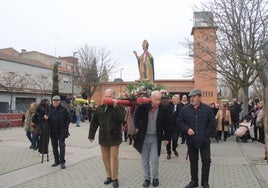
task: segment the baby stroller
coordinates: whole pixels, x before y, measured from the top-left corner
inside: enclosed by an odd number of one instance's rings
[[[239,126],[236,130],[234,134],[236,137],[236,142],[248,142],[248,140],[254,141],[253,140],[250,134],[250,130],[249,132],[251,125],[251,121],[250,123],[251,119],[250,116],[245,116],[242,120],[242,121],[239,125]]]

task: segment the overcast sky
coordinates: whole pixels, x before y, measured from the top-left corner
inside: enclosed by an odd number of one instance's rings
[[[188,57],[189,50],[183,47],[180,43],[185,43],[185,39],[191,39],[191,29],[193,25],[193,16],[194,10],[197,11],[195,7],[200,7],[200,0],[190,0],[186,1],[172,0],[41,0],[1,0],[0,23],[1,27],[0,34],[0,48],[5,48],[12,47],[18,51],[25,49],[28,51],[36,51],[55,56],[72,56],[73,53],[86,44],[100,48],[104,47],[110,50],[112,59],[117,62],[117,67],[111,79],[120,77],[120,69],[123,68],[122,73],[122,77],[124,81],[133,81],[139,78],[137,62],[132,50],[137,50],[139,56],[142,52],[142,42],[145,38],[149,43],[149,50],[154,57],[155,79],[184,79],[188,69],[192,69],[192,59]]]

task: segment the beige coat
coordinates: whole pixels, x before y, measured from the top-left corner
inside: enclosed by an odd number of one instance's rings
[[[223,120],[222,122],[223,118],[223,113],[222,109],[218,111],[215,117],[217,121],[217,129],[218,131],[222,131],[223,125]],[[229,127],[230,124],[231,126],[231,115],[230,111],[226,109],[226,114],[225,121],[229,121],[229,125],[224,125],[224,131],[228,131]]]
[[[127,131],[128,129],[127,134],[129,135],[133,135],[135,133],[134,118],[134,114],[131,110],[131,107],[126,107],[126,116],[125,120],[126,118],[126,121]]]

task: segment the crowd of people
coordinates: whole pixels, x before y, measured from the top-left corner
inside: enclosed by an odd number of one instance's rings
[[[80,122],[85,122],[87,119],[90,123],[91,122],[94,112],[96,108],[96,106],[92,105],[77,103],[77,104],[72,106],[70,110],[71,118],[71,122],[74,124],[76,124],[76,127],[80,127]]]
[[[257,141],[263,144],[265,143],[263,120],[264,122],[263,106],[264,102],[257,99],[254,100],[250,99],[248,105],[248,114],[243,114],[242,106],[243,106],[241,102],[239,103],[235,97],[232,101],[233,102],[225,103],[221,106],[214,104],[216,103],[211,103],[210,105],[214,112],[217,121],[218,139],[221,140],[222,135],[222,131],[224,136],[224,141],[226,141],[228,137],[232,136],[238,128],[243,120],[248,119],[246,120],[250,122],[249,130],[251,127],[253,130],[254,136],[246,137],[241,141],[246,142],[250,139],[253,141]]]
[[[166,159],[171,161],[173,152],[175,157],[179,157],[178,144],[178,140],[181,136],[181,145],[186,142],[188,150],[187,157],[189,157],[191,178],[189,183],[185,187],[187,188],[198,187],[199,183],[198,172],[198,162],[200,153],[202,165],[201,176],[201,185],[205,188],[209,188],[209,175],[211,159],[210,148],[210,139],[214,137],[218,142],[222,140],[225,141],[231,136],[243,125],[242,121],[246,119],[250,124],[249,128],[253,127],[254,137],[241,137],[242,141],[246,142],[248,138],[264,143],[264,133],[263,122],[264,118],[263,107],[263,101],[255,100],[249,102],[249,113],[243,117],[242,112],[242,106],[235,98],[229,103],[225,103],[220,106],[214,103],[207,105],[202,102],[202,93],[200,89],[194,89],[187,95],[174,94],[168,104],[161,103],[161,91],[154,91],[151,93],[150,102],[133,106],[129,106],[125,107],[119,104],[118,99],[115,99],[115,92],[111,89],[105,90],[105,98],[113,101],[112,105],[103,104],[94,109],[90,106],[78,104],[69,110],[61,105],[59,96],[54,96],[50,105],[47,99],[43,99],[38,105],[32,102],[25,115],[24,127],[27,137],[31,143],[30,148],[39,151],[41,155],[48,154],[48,143],[50,138],[52,145],[54,160],[52,167],[60,165],[62,169],[66,169],[65,162],[65,140],[69,135],[69,123],[72,122],[78,127],[86,120],[90,122],[88,138],[91,142],[95,139],[95,135],[98,129],[99,135],[99,143],[106,174],[106,178],[103,184],[108,184],[112,183],[113,187],[119,187],[118,174],[119,176],[119,146],[124,141],[133,146],[140,154],[144,180],[141,186],[148,187],[152,184],[156,188],[159,184],[159,158],[163,140],[167,154]]]
[[[65,163],[65,140],[69,135],[69,124],[71,120],[70,114],[66,107],[61,106],[61,100],[60,96],[56,95],[52,97],[52,104],[50,104],[48,99],[42,99],[40,103],[36,106],[34,102],[30,104],[30,108],[26,111],[24,124],[24,128],[26,132],[27,137],[31,143],[30,148],[38,151],[42,157],[42,163],[44,155],[48,156],[47,157],[47,161],[49,161],[48,151],[49,151],[48,147],[49,143],[49,137],[51,138],[51,142],[53,151],[54,159],[54,163],[50,166],[55,167],[61,164],[61,168],[64,169],[66,168]]]

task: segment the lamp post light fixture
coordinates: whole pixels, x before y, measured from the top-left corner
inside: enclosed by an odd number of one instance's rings
[[[73,62],[72,69],[72,105],[74,105],[74,69],[75,71],[74,66],[75,68],[75,63],[74,59],[73,60],[72,64]],[[73,58],[74,58],[75,58],[75,55],[79,52],[73,52]]]

